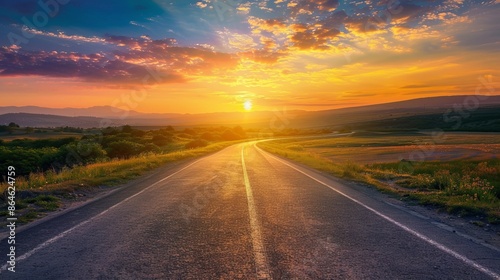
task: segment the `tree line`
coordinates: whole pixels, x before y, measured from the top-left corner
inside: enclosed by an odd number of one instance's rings
[[[159,154],[181,149],[188,149],[207,146],[210,142],[239,140],[247,137],[245,131],[239,126],[231,128],[224,127],[208,128],[188,128],[177,130],[170,126],[161,129],[145,131],[127,125],[122,127],[110,127],[103,129],[84,132],[81,138],[71,137],[43,139],[17,139],[10,141],[0,140],[0,170],[5,170],[11,165],[16,167],[18,174],[26,176],[33,172],[43,172],[51,169],[57,171],[63,168],[70,168],[75,165],[83,165],[96,162],[106,161],[114,158],[125,159],[145,153]],[[73,129],[65,128],[65,132]]]

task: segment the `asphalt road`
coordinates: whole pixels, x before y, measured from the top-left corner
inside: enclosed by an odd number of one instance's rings
[[[416,215],[386,203],[378,196],[372,196],[341,181],[276,157],[256,148],[253,142],[232,146],[202,159],[164,167],[152,175],[136,180],[114,193],[20,232],[16,233],[16,273],[8,271],[3,266],[0,279],[493,279],[500,277],[500,251],[467,240],[450,231],[436,226],[431,219]],[[0,251],[5,264],[8,245],[6,239],[0,241]]]

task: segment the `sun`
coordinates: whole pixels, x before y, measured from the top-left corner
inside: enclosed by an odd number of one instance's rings
[[[251,101],[249,100],[245,101],[245,103],[244,101],[243,106],[246,111],[250,111],[252,109],[253,105]]]

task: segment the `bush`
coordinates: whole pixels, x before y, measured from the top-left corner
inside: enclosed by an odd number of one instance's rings
[[[7,167],[11,165],[16,167],[16,175],[27,175],[32,172],[36,172],[41,171],[50,167],[51,163],[57,158],[57,149],[52,147],[40,149],[29,149],[25,148],[17,147],[8,148],[0,146],[0,170],[7,170]]]
[[[187,129],[184,129],[183,133],[184,131],[184,133],[192,136],[197,135],[197,134],[195,130],[190,128],[185,128]]]
[[[143,137],[147,134],[146,132],[142,130],[134,129],[131,133],[132,136],[135,137]]]
[[[41,139],[37,140],[23,139],[15,139],[10,142],[4,144],[6,145],[4,146],[15,147],[29,148],[38,149],[42,148],[53,147],[58,148],[76,141],[76,138],[72,137],[66,137],[68,138],[50,139]]]
[[[67,145],[60,149],[61,153],[68,158],[67,154],[72,153],[75,158],[78,162],[75,164],[84,164],[93,163],[106,158],[107,157],[107,153],[99,143],[96,143],[89,140],[81,140],[81,141]],[[74,165],[75,163],[69,164],[71,163],[65,163],[68,165]]]
[[[151,143],[148,143],[144,145],[144,147],[143,152],[147,152],[158,153],[160,152],[160,148],[156,145]]]
[[[170,137],[163,135],[154,135],[152,139],[152,143],[157,146],[163,146],[171,142],[172,142],[172,137]]]
[[[110,143],[106,151],[107,151],[109,157],[115,158],[124,158],[126,159],[131,157],[132,156],[140,154],[144,149],[144,145],[143,145],[133,142],[125,140],[121,140],[119,141]]]
[[[134,130],[133,129],[130,125],[126,125],[122,126],[122,132],[125,133],[130,133]]]
[[[225,130],[223,134],[221,135],[221,139],[225,141],[230,141],[242,139],[242,137],[233,131],[228,129],[229,130]]]
[[[208,142],[205,140],[201,139],[197,139],[190,142],[185,145],[185,148],[189,149],[201,147],[204,147],[208,145]]]
[[[246,138],[246,133],[241,126],[237,126],[233,128],[233,132],[240,136],[240,139],[245,138]]]
[[[434,179],[430,187],[434,189],[444,190],[447,189],[451,188],[458,183],[459,183],[460,179],[458,175],[459,174],[450,174],[450,170],[439,170],[434,173]]]
[[[209,132],[205,132],[199,137],[202,139],[208,141],[213,141],[215,140],[215,136],[211,133]]]

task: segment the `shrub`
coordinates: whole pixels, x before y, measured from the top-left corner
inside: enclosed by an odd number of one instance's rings
[[[76,143],[72,143],[64,146],[59,149],[58,156],[57,160],[64,165],[72,166],[73,165],[93,163],[106,158],[107,154],[106,152],[99,143],[92,142],[91,140],[83,140]]]
[[[192,135],[192,136],[197,134],[195,130],[190,128],[185,128],[183,132],[187,134]]]
[[[109,157],[125,158],[126,159],[131,157],[132,156],[137,155],[144,150],[144,145],[125,140],[121,140],[119,141],[110,143],[108,146],[107,151]]]
[[[204,147],[208,145],[208,142],[205,140],[201,139],[197,139],[190,142],[185,145],[185,148],[189,149],[201,147]]]
[[[160,148],[156,145],[151,143],[148,143],[144,145],[144,147],[143,152],[147,152],[158,153],[160,152]]]
[[[434,179],[433,183],[430,187],[441,190],[451,188],[458,183],[459,179],[459,175],[458,177],[457,174],[450,174],[450,170],[438,170],[438,171],[434,173]]]
[[[208,132],[204,132],[200,137],[201,139],[209,141],[213,141],[215,140],[215,136],[212,133]]]
[[[7,170],[8,165],[12,165],[16,167],[16,175],[27,175],[32,172],[42,171],[44,169],[49,168],[51,163],[57,158],[57,149],[52,147],[40,149],[29,149],[25,148],[17,147],[8,148],[0,146],[0,170]]]
[[[168,137],[164,135],[154,135],[152,139],[152,143],[157,146],[163,146],[171,142],[172,142],[172,137]]]
[[[228,129],[229,130],[225,130],[223,134],[221,135],[221,139],[225,141],[230,141],[242,139],[242,137],[233,131]]]

